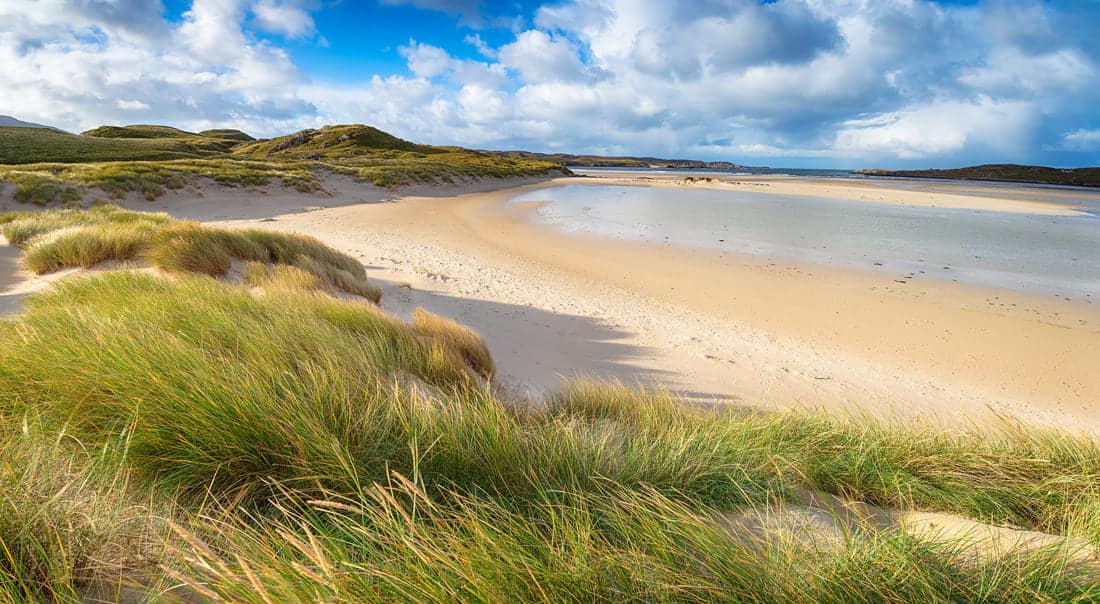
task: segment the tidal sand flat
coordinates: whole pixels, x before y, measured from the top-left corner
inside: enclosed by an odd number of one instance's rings
[[[1100,300],[1100,216],[1087,213],[1051,214],[1049,204],[1032,204],[1033,213],[988,209],[884,203],[869,204],[844,198],[755,191],[742,188],[655,187],[589,184],[544,188],[515,197],[513,203],[539,202],[538,219],[570,232],[711,249],[889,273],[900,279],[935,278],[977,285]],[[886,198],[894,196],[896,189],[878,184]],[[1079,203],[1100,199],[1080,192]],[[996,198],[990,197],[987,205],[995,208]],[[993,188],[985,191],[989,196],[1001,192]]]

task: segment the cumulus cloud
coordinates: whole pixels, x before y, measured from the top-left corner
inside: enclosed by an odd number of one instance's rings
[[[894,155],[902,159],[915,159],[953,154],[972,146],[984,147],[999,153],[1018,151],[1031,124],[1033,113],[1027,103],[995,101],[986,96],[973,102],[961,101],[935,102],[891,113],[845,122],[837,132],[833,148],[838,151],[869,157]]]
[[[477,0],[379,0],[384,3],[438,11],[457,16],[462,49],[421,30],[391,55],[405,65],[393,75],[346,73],[337,80],[315,82],[299,70],[285,46],[286,39],[324,39],[313,10],[340,10],[340,4],[303,0],[193,0],[178,21],[166,21],[161,3],[133,0],[6,0],[0,3],[0,60],[6,75],[0,82],[0,112],[73,129],[139,117],[192,127],[237,126],[264,136],[334,122],[367,122],[408,138],[437,143],[559,151],[701,156],[711,158],[833,158],[839,162],[907,163],[932,161],[942,164],[994,159],[1067,163],[1097,148],[1100,38],[1094,34],[1100,8],[1095,2],[989,1],[963,7],[920,0],[560,0],[537,9],[532,17],[484,15]]]
[[[275,0],[261,0],[252,6],[252,10],[257,26],[264,31],[282,34],[292,38],[299,38],[313,34],[315,30],[315,24],[312,17],[304,7],[287,2],[279,2]]]
[[[523,79],[528,82],[561,81],[574,81],[586,78],[590,72],[580,58],[578,48],[570,40],[538,30],[528,30],[519,34],[515,41],[502,47],[499,52],[500,62],[508,68],[518,71]]]
[[[1100,128],[1094,129],[1079,129],[1068,132],[1063,135],[1062,140],[1064,148],[1069,150],[1084,151],[1096,151],[1100,150]]]

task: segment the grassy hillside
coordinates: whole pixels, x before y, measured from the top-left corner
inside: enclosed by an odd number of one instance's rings
[[[449,182],[472,178],[526,176],[569,173],[554,162],[496,157],[455,147],[435,147],[408,142],[368,126],[332,126],[259,142],[237,130],[209,130],[196,134],[165,126],[103,126],[78,136],[32,128],[0,128],[0,181],[16,185],[16,199],[40,204],[74,202],[90,188],[101,188],[114,198],[135,190],[151,199],[196,177],[208,177],[226,185],[267,183],[274,178],[305,191],[317,189],[319,172],[337,172],[382,186],[397,186],[421,182]]]
[[[990,164],[955,169],[937,170],[886,170],[874,169],[858,170],[856,173],[881,176],[1001,181],[1025,183],[1071,185],[1080,186],[1100,186],[1100,167],[1091,168],[1062,169],[1049,167],[1008,164]]]
[[[83,132],[82,135],[103,138],[146,138],[150,139],[173,138],[192,138],[200,135],[181,130],[173,127],[158,125],[131,125],[129,126],[103,126]]]
[[[199,135],[211,138],[230,140],[241,142],[251,142],[257,139],[242,131],[234,129],[213,129],[211,130],[205,130],[198,133]]]
[[[342,125],[303,131],[290,135],[237,147],[233,152],[233,156],[267,160],[282,159],[317,161],[336,172],[354,176],[380,186],[392,186],[409,183],[438,181],[451,182],[457,179],[493,177],[497,178],[569,173],[556,162],[505,157],[453,147],[440,147],[411,143],[369,126],[357,125]]]
[[[829,494],[894,510],[937,510],[1002,525],[1076,536],[1085,544],[1100,545],[1100,445],[1089,439],[1015,426],[990,434],[795,413],[765,413],[687,408],[668,395],[594,383],[572,384],[543,405],[496,398],[491,359],[477,335],[444,319],[418,312],[411,324],[395,320],[367,301],[340,301],[315,284],[328,273],[313,267],[355,262],[312,241],[253,231],[222,231],[109,208],[86,213],[15,214],[0,218],[6,233],[33,258],[86,259],[69,251],[138,240],[133,257],[170,270],[169,277],[118,270],[66,281],[32,299],[25,314],[0,323],[0,601],[64,600],[119,585],[169,591],[174,584],[215,602],[710,601],[765,602],[1094,601],[1100,597],[1100,569],[1092,555],[1058,547],[982,555],[964,538],[917,534],[895,525],[859,524],[842,536],[794,522],[807,493]],[[211,247],[255,263],[238,284],[208,278],[206,257]]]
[[[39,128],[0,127],[0,164],[26,164],[46,162],[61,162],[65,163],[149,160],[156,161],[208,157],[223,154],[227,149],[226,142],[213,139],[195,140],[177,137],[165,138],[109,138],[68,134]]]
[[[403,152],[426,154],[438,153],[443,151],[435,147],[414,144],[369,126],[359,125],[339,125],[313,130],[305,130],[292,134],[246,145],[235,150],[235,155],[260,159],[279,158],[308,159],[337,159]]]

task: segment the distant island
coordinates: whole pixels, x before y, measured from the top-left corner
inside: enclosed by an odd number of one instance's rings
[[[954,169],[932,170],[895,170],[867,169],[855,170],[856,174],[893,177],[928,178],[997,181],[1025,183],[1100,187],[1100,167],[1065,169],[1051,167],[1010,164],[986,164]]]
[[[684,159],[666,159],[651,157],[585,155],[564,154],[562,153],[548,154],[525,151],[484,151],[489,154],[501,157],[520,158],[554,162],[570,167],[642,168],[671,169],[698,169],[733,170],[746,168],[742,165],[725,161],[708,161]]]

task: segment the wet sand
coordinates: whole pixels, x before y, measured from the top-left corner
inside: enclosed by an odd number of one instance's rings
[[[753,192],[828,198],[875,203],[1065,216],[1081,214],[1085,208],[1073,197],[1088,197],[1100,205],[1100,192],[1080,191],[1069,193],[1055,189],[1038,189],[1034,187],[999,184],[985,187],[971,183],[964,184],[946,181],[915,182],[911,180],[890,181],[881,179],[866,180],[837,178],[716,174],[712,176],[685,176],[673,173],[655,174],[625,171],[599,170],[570,180],[570,184],[608,185],[626,185],[749,191]]]

